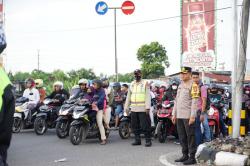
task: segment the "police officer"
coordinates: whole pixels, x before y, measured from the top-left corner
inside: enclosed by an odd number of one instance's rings
[[[175,105],[173,111],[173,117],[172,119],[173,123],[177,125],[177,129],[180,141],[182,148],[182,152],[183,156],[175,161],[176,162],[183,162],[184,165],[191,165],[196,163],[195,156],[196,151],[195,136],[195,123],[196,113],[199,95],[199,88],[197,84],[193,83],[191,76],[192,69],[189,67],[183,67],[181,70],[181,74],[180,74],[182,82],[181,83],[178,88],[177,95],[175,102]]]
[[[131,108],[131,126],[133,131],[135,135],[135,142],[131,144],[134,145],[141,145],[140,131],[141,131],[145,134],[146,142],[145,146],[148,147],[152,146],[151,139],[151,131],[150,126],[149,111],[151,106],[151,102],[150,89],[148,83],[144,80],[142,80],[142,75],[141,70],[138,69],[134,71],[135,81],[132,82],[128,91],[128,92],[125,105],[125,109],[128,113],[130,106]]]

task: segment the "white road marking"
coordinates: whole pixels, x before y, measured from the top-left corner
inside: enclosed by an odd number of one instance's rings
[[[166,156],[168,155],[162,155],[159,157],[159,161],[163,164],[167,166],[177,166],[172,164],[168,161],[167,162]]]

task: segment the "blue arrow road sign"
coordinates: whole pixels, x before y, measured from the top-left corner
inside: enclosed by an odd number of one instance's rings
[[[100,15],[105,15],[106,14],[108,10],[108,6],[105,2],[101,1],[97,3],[95,8],[96,12]]]

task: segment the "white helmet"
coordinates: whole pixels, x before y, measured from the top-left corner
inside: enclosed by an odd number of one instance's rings
[[[87,85],[88,84],[88,80],[86,79],[81,79],[78,81],[78,85],[82,84],[86,84]]]
[[[62,89],[63,89],[63,83],[60,81],[56,81],[53,85],[53,87],[58,86]]]

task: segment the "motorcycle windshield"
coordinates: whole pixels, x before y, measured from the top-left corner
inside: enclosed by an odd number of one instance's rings
[[[81,89],[79,88],[75,88],[71,90],[70,95],[70,99],[75,98],[77,98],[81,91]]]

